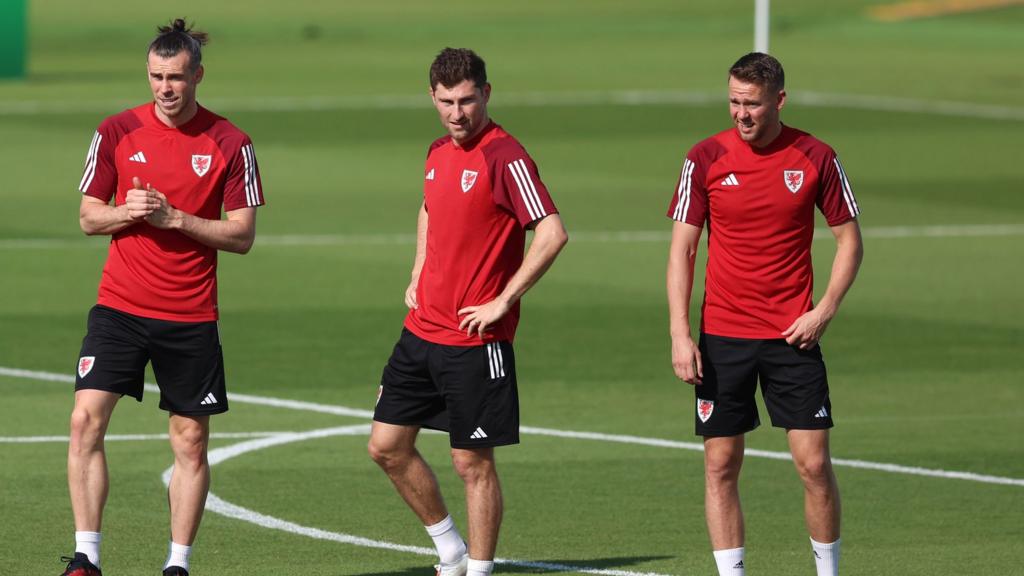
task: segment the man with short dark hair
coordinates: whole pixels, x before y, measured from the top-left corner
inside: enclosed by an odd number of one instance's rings
[[[517,141],[489,118],[487,106],[491,91],[483,60],[470,50],[445,48],[435,59],[430,69],[431,97],[448,135],[430,145],[425,168],[424,196],[418,219],[416,256],[404,301],[409,309],[403,332],[383,373],[368,450],[432,537],[440,559],[436,572],[441,576],[484,576],[491,573],[503,508],[501,491],[495,467],[494,447],[519,443],[518,393],[512,343],[519,317],[519,300],[551,265],[569,237],[532,159]],[[414,446],[421,427],[449,431],[452,463],[465,485],[469,531],[468,551],[444,504],[434,474]],[[526,229],[534,229],[534,237],[524,258]]]
[[[98,304],[91,310],[79,360],[68,457],[68,479],[76,530],[76,554],[69,561],[64,576],[100,576],[100,526],[109,484],[103,441],[115,404],[125,393],[141,401],[145,366],[150,360],[160,389],[160,408],[169,412],[169,436],[175,462],[168,490],[171,524],[169,549],[163,576],[188,576],[191,547],[199,526],[209,487],[210,472],[207,457],[210,415],[228,410],[218,326],[216,274],[217,250],[246,254],[254,242],[256,207],[264,204],[261,182],[251,141],[240,129],[196,103],[196,88],[203,78],[201,47],[208,38],[179,19],[159,30],[147,51],[147,71],[154,100],[103,120],[92,139],[81,183],[80,227],[87,235],[111,235],[110,249],[99,287]]]
[[[758,379],[773,426],[786,428],[792,458],[805,487],[805,515],[819,576],[838,574],[840,511],[839,493],[829,454],[829,430],[833,425],[828,385],[819,341],[853,282],[862,259],[863,247],[857,219],[860,209],[837,156],[830,147],[806,133],[780,123],[780,113],[786,98],[783,67],[775,58],[758,52],[745,55],[730,69],[728,89],[733,127],[699,143],[688,152],[667,214],[674,222],[667,277],[673,367],[677,376],[696,387],[695,433],[704,437],[707,526],[720,575],[744,575],[744,527],[737,484],[744,453],[744,434],[760,425],[755,400]],[[824,215],[838,244],[827,289],[816,306],[813,299],[811,250],[816,206]],[[689,309],[696,252],[705,221],[708,226],[708,256],[699,345],[690,336]]]

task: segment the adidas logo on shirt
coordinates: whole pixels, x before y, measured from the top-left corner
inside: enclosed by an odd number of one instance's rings
[[[738,186],[739,182],[737,178],[734,173],[730,173],[721,183],[722,186]]]
[[[488,437],[486,433],[478,426],[471,436],[471,439],[483,439]]]
[[[209,393],[205,398],[200,404],[203,405],[208,405],[217,404],[218,402],[212,393]]]
[[[825,407],[824,406],[815,414],[815,418],[826,418],[829,416],[827,411]]]
[[[142,151],[139,151],[131,156],[129,159],[132,162],[147,163],[147,161]]]
[[[426,176],[425,179],[428,180],[434,180],[435,176],[435,172],[433,168],[432,168]]]

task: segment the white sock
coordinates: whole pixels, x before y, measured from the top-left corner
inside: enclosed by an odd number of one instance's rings
[[[494,563],[493,561],[474,560],[471,557],[468,561],[468,565],[467,576],[490,576],[492,572]]]
[[[75,533],[76,546],[75,551],[86,554],[90,562],[100,568],[100,552],[101,532],[77,531]]]
[[[177,544],[172,541],[169,544],[169,551],[168,556],[163,569],[173,566],[177,566],[189,571],[189,563],[192,547],[190,546]]]
[[[745,576],[744,555],[744,547],[713,551],[718,570],[719,576]]]
[[[466,552],[466,546],[455,525],[450,515],[438,523],[430,526],[425,526],[425,529],[432,538],[440,560],[442,563],[449,564],[459,561]]]
[[[820,543],[811,538],[811,543],[815,558],[817,572],[817,576],[838,576],[839,570],[838,570],[840,554],[840,538],[832,543]]]

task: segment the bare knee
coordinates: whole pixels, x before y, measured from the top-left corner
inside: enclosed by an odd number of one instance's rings
[[[455,470],[465,484],[470,485],[492,480],[496,477],[496,470],[494,462],[492,449],[478,450],[457,450],[452,450],[452,461]]]
[[[208,432],[206,426],[198,425],[177,426],[173,429],[171,435],[171,444],[177,463],[196,469],[206,466],[208,449]]]
[[[367,450],[370,458],[382,468],[388,468],[395,456],[393,451],[390,447],[377,442],[375,438],[371,436],[367,446]]]
[[[830,460],[827,454],[820,454],[808,457],[804,457],[795,463],[798,473],[807,489],[828,490],[834,483],[834,475]]]
[[[406,445],[397,443],[384,441],[371,435],[367,448],[370,457],[376,464],[386,471],[397,469],[402,467],[410,461],[414,453],[414,449]]]
[[[705,455],[705,476],[707,486],[712,489],[729,489],[736,486],[742,465],[743,446],[737,448],[706,450]]]
[[[732,485],[737,483],[740,471],[740,464],[727,460],[718,461],[716,460],[710,460],[705,463],[705,474],[708,484],[714,486],[719,486]]]
[[[70,449],[77,452],[86,452],[102,448],[102,440],[105,433],[107,423],[104,418],[82,407],[75,407],[72,412],[70,420]]]

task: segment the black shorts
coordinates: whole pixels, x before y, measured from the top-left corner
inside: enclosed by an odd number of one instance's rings
[[[374,416],[375,421],[389,424],[419,426],[449,432],[451,446],[455,448],[475,448],[517,444],[519,440],[519,411],[513,347],[509,341],[495,342],[473,347],[449,346],[428,342],[404,329],[384,370]]]
[[[90,310],[87,334],[83,341],[77,369],[76,390],[95,389],[131,396],[142,402],[145,366],[151,361],[161,395],[159,406],[162,410],[185,415],[206,415],[228,411],[222,353],[216,321],[194,323],[166,321],[135,316],[97,304]]]
[[[831,428],[833,424],[826,370],[819,345],[804,351],[790,345],[783,339],[742,339],[702,334],[699,343],[703,367],[703,384],[695,386],[696,402],[695,426],[697,435],[713,437],[738,435],[752,430],[760,424],[755,398],[757,382],[760,381],[764,401],[773,426],[789,429],[815,430]]]

